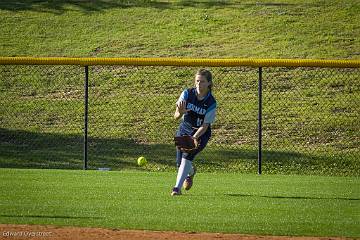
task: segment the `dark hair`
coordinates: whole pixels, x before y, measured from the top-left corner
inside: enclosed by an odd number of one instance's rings
[[[209,89],[211,92],[213,84],[212,78],[212,74],[209,70],[205,69],[199,69],[196,74],[197,75],[203,76],[205,77],[207,81],[211,83],[209,86]]]

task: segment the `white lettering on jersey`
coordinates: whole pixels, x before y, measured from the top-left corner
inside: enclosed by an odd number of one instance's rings
[[[187,105],[187,109],[189,109],[197,113],[197,114],[204,115],[205,115],[206,111],[206,109],[204,109],[194,105],[195,104],[189,103]]]

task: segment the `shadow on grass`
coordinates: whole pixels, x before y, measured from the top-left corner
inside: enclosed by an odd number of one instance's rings
[[[0,9],[10,11],[25,11],[48,12],[56,14],[63,14],[64,12],[78,10],[84,13],[89,13],[117,8],[124,8],[143,7],[161,9],[177,8],[190,7],[207,9],[212,7],[223,8],[227,7],[228,8],[243,7],[266,6],[278,7],[294,5],[295,4],[283,3],[268,3],[264,4],[258,3],[251,4],[243,3],[232,3],[228,1],[212,1],[200,0],[202,1],[184,0],[174,2],[150,0],[91,0],[87,1],[79,0],[53,0],[49,1],[45,0],[19,0],[15,1],[11,0],[2,0],[0,3]]]
[[[263,198],[282,199],[302,199],[321,200],[339,200],[356,201],[360,201],[360,198],[353,198],[335,197],[316,197],[298,196],[271,196],[257,195],[232,193],[227,193],[229,194],[224,194],[225,196],[236,197],[258,197]]]
[[[11,168],[48,168],[71,169],[83,169],[83,136],[79,135],[66,135],[54,133],[42,133],[19,130],[0,129],[0,167]],[[109,167],[117,169],[132,168],[137,168],[136,161],[137,157],[146,154],[154,163],[170,165],[170,159],[174,159],[174,147],[170,145],[159,144],[151,145],[138,144],[131,139],[111,138],[89,138],[88,151],[88,163],[90,169],[95,169],[99,167]]]
[[[40,168],[71,169],[83,169],[83,137],[80,135],[68,135],[53,133],[42,133],[20,130],[12,130],[0,128],[0,167],[5,168]],[[138,143],[131,139],[117,138],[90,138],[88,148],[88,163],[89,169],[95,169],[105,167],[109,167],[115,170],[127,169],[148,170],[163,170],[175,168],[175,148],[172,143],[166,144],[146,144]],[[224,147],[225,146],[208,146],[194,161],[202,171],[216,171],[257,172],[257,150],[253,149]],[[327,168],[332,162],[337,163],[339,167],[339,159],[331,159],[288,151],[263,151],[264,172],[273,173],[296,173],[305,174],[318,169],[322,170]],[[150,163],[144,168],[139,168],[136,163],[136,159],[140,156],[146,156]],[[348,165],[342,167],[347,171],[354,168],[351,161],[347,162],[345,161]],[[334,175],[338,169],[333,169]],[[330,172],[323,172],[326,174],[332,173]],[[354,171],[359,171],[356,167]]]
[[[19,0],[15,1],[11,0],[4,0],[0,2],[0,9],[11,11],[22,11],[26,10],[40,12],[49,12],[57,14],[61,14],[74,8],[82,12],[87,13],[106,10],[108,9],[119,8],[146,7],[151,8],[164,9],[176,7],[215,7],[213,6],[221,7],[225,7],[231,5],[225,1],[182,1],[175,3],[161,1],[139,0],[93,0],[89,1],[73,0],[58,0],[54,1],[38,0]]]

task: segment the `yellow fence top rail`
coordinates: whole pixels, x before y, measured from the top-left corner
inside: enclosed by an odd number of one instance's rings
[[[79,65],[83,66],[102,65],[121,65],[144,66],[198,66],[221,67],[236,67],[240,66],[261,67],[322,67],[345,68],[360,68],[360,60],[321,60],[299,59],[251,59],[253,58],[245,59],[241,58],[237,59],[192,59],[170,58],[78,58],[56,57],[0,57],[0,65]]]

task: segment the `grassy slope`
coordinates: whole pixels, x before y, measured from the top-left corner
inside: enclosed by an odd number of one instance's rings
[[[358,28],[360,5],[358,1],[342,1],[334,0],[325,2],[304,0],[288,1],[228,1],[146,1],[98,0],[91,3],[80,1],[15,1],[5,0],[0,3],[0,21],[2,32],[0,39],[1,56],[25,55],[34,56],[112,56],[152,57],[157,56],[212,57],[312,58],[359,58],[360,41],[358,37],[360,33]]]
[[[192,190],[179,197],[170,197],[169,192],[175,179],[175,173],[157,173],[121,171],[117,172],[50,170],[28,170],[0,169],[0,223],[69,225],[76,226],[99,226],[111,228],[164,230],[207,232],[237,232],[245,234],[323,236],[340,236],[359,237],[359,208],[360,194],[358,186],[360,182],[358,178],[348,177],[329,177],[266,175],[261,176],[232,174],[199,174]]]
[[[0,1],[0,24],[2,31],[0,38],[0,54],[4,56],[20,55],[41,56],[120,56],[147,57],[164,56],[191,57],[341,58],[359,58],[359,28],[355,27],[359,20],[359,3],[355,1],[304,1],[229,1],[223,2],[195,1],[95,1],[90,5],[85,1],[6,1]],[[265,105],[264,115],[269,121],[264,122],[265,167],[267,172],[354,175],[359,174],[357,139],[358,85],[356,81],[343,82],[342,75],[356,77],[349,72],[330,74],[330,78],[295,71],[283,77],[277,73],[263,73],[271,82],[265,84],[264,99],[274,105]],[[53,167],[62,168],[81,167],[82,87],[82,69],[59,67],[25,71],[11,81],[0,79],[0,88],[19,92],[1,92],[1,112],[5,114],[0,119],[2,128],[1,167]],[[161,119],[161,131],[148,126],[160,120],[152,117],[153,109],[146,108],[146,101],[153,103],[157,100],[151,95],[137,107],[132,106],[131,92],[142,89],[142,74],[125,70],[109,72],[99,69],[90,74],[99,88],[90,92],[90,112],[98,114],[96,119],[90,118],[90,136],[98,138],[90,142],[91,167],[135,168],[134,160],[142,153],[150,159],[149,170],[173,168],[173,147],[170,143],[174,125],[170,118]],[[240,149],[212,149],[199,159],[201,170],[225,170],[254,172],[256,167],[256,83],[252,81],[256,76],[256,70],[225,76],[217,73],[217,93],[219,104],[218,125],[215,131],[213,143],[240,141]],[[162,102],[161,111],[168,116],[172,115],[174,101],[182,88],[189,85],[193,71],[176,72],[175,81],[169,70],[157,74],[153,72],[145,76],[149,79],[148,88],[159,93],[159,85],[166,86],[171,93],[158,97]],[[239,115],[235,110],[240,100],[243,114]],[[324,155],[312,156],[312,151],[322,150]],[[301,125],[303,120],[315,117],[305,126]],[[345,158],[340,160],[332,157],[335,153]],[[346,160],[347,154],[353,157],[353,161]],[[17,67],[10,74],[21,72]],[[139,110],[148,112],[139,117]],[[152,145],[141,145],[149,142],[158,142]],[[210,161],[213,156],[222,161]],[[230,92],[226,88],[242,90]],[[351,117],[344,118],[341,111]],[[292,84],[283,79],[292,79]],[[328,95],[337,97],[329,100]]]

